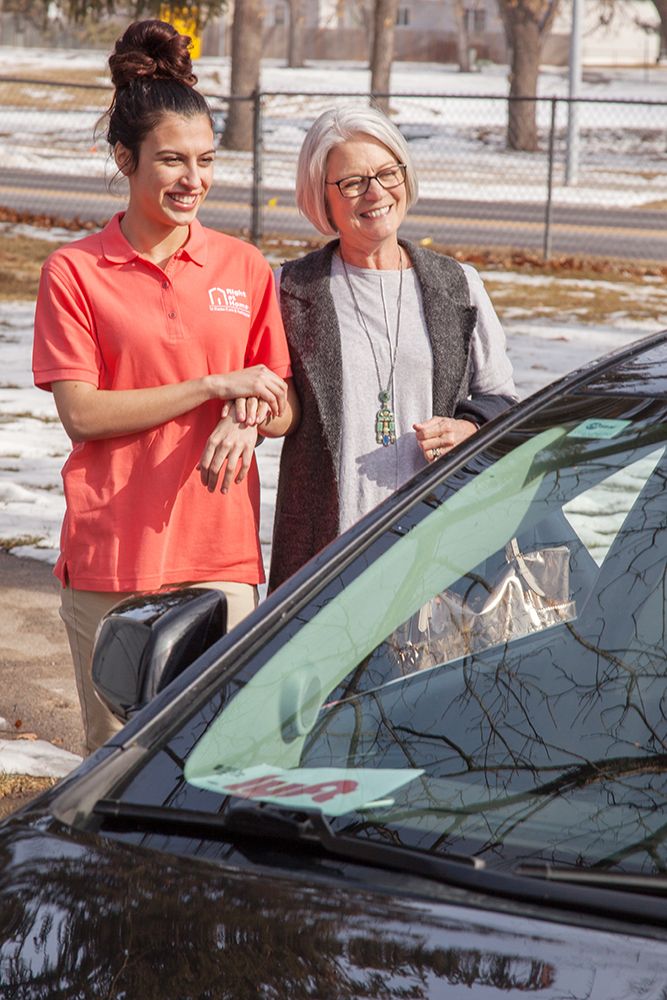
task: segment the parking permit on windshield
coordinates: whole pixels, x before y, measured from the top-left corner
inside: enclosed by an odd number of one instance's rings
[[[300,768],[287,770],[262,764],[246,768],[209,773],[188,778],[189,783],[208,791],[295,808],[319,808],[325,815],[338,816],[359,809],[367,809],[386,801],[390,794],[423,774],[423,769]]]
[[[632,421],[625,419],[613,419],[591,418],[577,425],[567,436],[572,437],[594,439],[608,439],[617,435],[629,425]]]

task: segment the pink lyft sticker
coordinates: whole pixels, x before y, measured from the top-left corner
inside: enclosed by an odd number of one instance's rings
[[[423,774],[422,769],[384,769],[308,768],[287,770],[262,764],[238,770],[222,770],[189,778],[189,783],[206,790],[221,794],[284,805],[294,808],[318,808],[327,815],[338,816],[357,809],[371,809],[374,802],[385,808],[394,802],[388,797],[392,792]]]

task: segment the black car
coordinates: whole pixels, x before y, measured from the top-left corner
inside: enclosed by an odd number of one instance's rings
[[[667,988],[667,590],[667,331],[583,368],[513,408],[423,472],[337,540],[267,599],[243,624],[224,636],[224,600],[217,592],[185,590],[133,600],[110,613],[99,634],[94,671],[100,693],[128,725],[60,784],[0,825],[0,998],[163,1000],[514,997],[664,1000]]]

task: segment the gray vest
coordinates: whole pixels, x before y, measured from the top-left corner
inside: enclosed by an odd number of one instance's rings
[[[340,337],[335,307],[330,291],[331,258],[339,243],[336,239],[321,249],[283,265],[280,286],[280,303],[289,346],[295,387],[301,402],[301,420],[298,429],[284,440],[281,457],[274,524],[269,590],[273,589],[339,534],[338,481],[341,430],[342,380]],[[457,403],[468,395],[470,342],[478,312],[470,303],[468,284],[464,271],[455,260],[401,240],[413,263],[421,289],[425,318],[433,355],[433,413],[453,417]]]

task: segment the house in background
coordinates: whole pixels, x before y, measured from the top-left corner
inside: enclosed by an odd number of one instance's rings
[[[657,64],[660,48],[659,17],[654,3],[649,0],[625,0],[621,3],[603,6],[596,0],[583,0],[582,15],[582,62],[588,66],[648,66]],[[568,65],[572,4],[561,4],[546,48],[544,62],[556,65]]]
[[[349,60],[367,60],[372,24],[371,4],[342,0],[301,0],[306,59]],[[393,50],[397,61],[457,62],[456,28],[453,3],[449,0],[399,0]],[[464,0],[469,46],[475,50],[477,58],[498,62],[506,62],[507,49],[502,25],[495,0]],[[269,58],[283,58],[287,50],[287,37],[289,29],[289,5],[283,0],[265,0],[265,55]]]
[[[658,15],[652,0],[627,0],[604,8],[598,0],[582,0],[584,25],[582,43],[584,65],[650,65],[656,63],[659,49]],[[371,4],[357,0],[301,0],[306,60],[363,61],[368,59],[372,27]],[[399,0],[394,42],[395,60],[457,64],[457,35],[453,0]],[[474,56],[472,64],[487,61],[504,64],[508,62],[508,50],[496,0],[463,0],[468,44]],[[267,58],[284,59],[287,53],[290,7],[286,0],[264,0],[264,54]],[[544,49],[543,64],[564,66],[568,64],[572,4],[562,0],[559,14]],[[214,29],[212,24],[205,32],[205,54],[228,54],[228,32],[218,30],[215,46],[206,46],[206,36]],[[231,7],[226,16],[227,26],[231,21]]]

